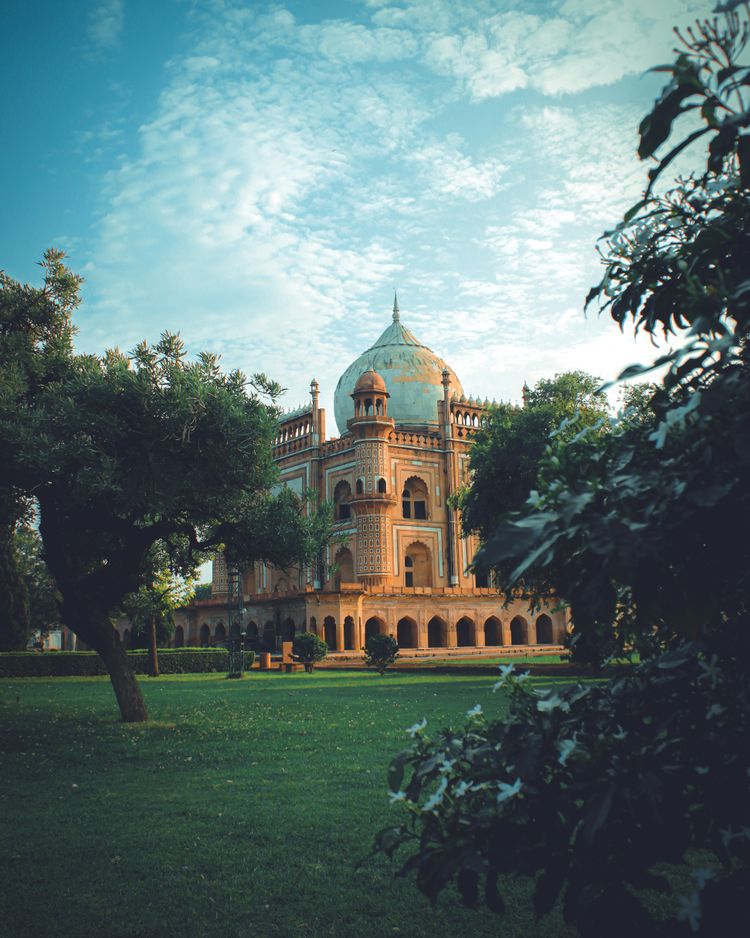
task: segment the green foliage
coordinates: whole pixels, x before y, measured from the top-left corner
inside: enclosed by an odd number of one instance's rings
[[[53,629],[58,628],[60,623],[59,608],[59,596],[55,582],[45,561],[43,543],[36,529],[26,524],[19,526],[15,532],[15,545],[19,563],[20,573],[27,590],[29,606],[29,625],[32,632],[45,636]]]
[[[200,583],[195,586],[194,597],[196,599],[210,599],[212,595],[212,583]]]
[[[684,343],[648,367],[633,366],[620,377],[631,378],[666,364],[669,372],[654,395],[646,391],[605,435],[588,426],[568,438],[556,437],[541,463],[537,489],[522,508],[502,521],[477,556],[477,568],[495,568],[505,593],[521,586],[533,596],[543,596],[551,582],[572,609],[574,658],[596,664],[635,646],[642,662],[610,682],[536,697],[514,681],[510,718],[486,723],[476,710],[463,730],[444,732],[393,760],[392,795],[409,809],[408,823],[382,833],[377,849],[390,853],[409,841],[414,851],[402,871],[416,870],[418,887],[433,898],[454,878],[466,902],[478,901],[480,890],[490,908],[503,912],[497,873],[514,873],[535,882],[535,909],[541,916],[562,896],[564,916],[585,936],[723,934],[744,916],[748,899],[750,682],[750,377],[748,351],[750,320],[750,183],[748,165],[750,67],[736,64],[750,34],[749,7],[740,14],[698,25],[683,39],[686,50],[666,71],[672,80],[641,126],[641,156],[649,156],[670,137],[676,117],[688,110],[705,126],[681,139],[651,170],[646,196],[606,238],[604,280],[590,293],[622,328],[627,321],[650,334],[687,330]],[[694,871],[694,884],[678,897],[677,917],[657,916],[641,904],[642,891],[669,892],[664,867],[683,877],[695,851],[708,851],[708,869]],[[704,136],[709,143],[705,171],[656,196],[652,185],[684,146]]]
[[[559,374],[553,379],[542,379],[531,389],[525,389],[525,403],[523,407],[502,403],[490,413],[488,425],[475,433],[470,459],[471,485],[460,492],[456,502],[462,513],[462,526],[465,534],[477,533],[484,541],[493,533],[501,518],[507,513],[521,508],[537,484],[540,465],[552,438],[568,439],[583,427],[596,426],[601,430],[607,425],[609,410],[607,399],[601,390],[601,380],[583,372],[578,371]]]
[[[415,872],[418,886],[432,901],[454,879],[466,905],[476,905],[481,896],[496,913],[505,911],[502,877],[519,874],[535,881],[533,904],[537,917],[545,916],[561,899],[564,918],[586,937],[691,934],[691,922],[700,922],[702,934],[717,935],[730,931],[750,898],[746,868],[750,860],[750,805],[746,794],[750,769],[750,698],[745,665],[736,655],[706,659],[696,647],[684,646],[601,684],[574,684],[549,691],[530,690],[524,674],[514,678],[512,664],[502,668],[499,684],[511,693],[510,712],[501,720],[487,720],[479,707],[469,711],[464,727],[427,736],[426,723],[411,727],[417,743],[394,758],[389,769],[391,799],[408,809],[403,823],[384,829],[374,848],[391,856],[401,846],[409,849],[401,873]],[[713,855],[683,895],[677,894],[678,915],[655,924],[644,903],[644,889],[671,895],[673,881],[664,874],[687,861],[697,843]]]
[[[313,632],[305,632],[295,636],[293,643],[293,657],[304,664],[305,671],[309,673],[313,671],[315,663],[324,659],[328,653],[328,648],[327,643]]]
[[[17,547],[15,525],[0,526],[0,652],[25,649],[31,630],[28,588],[22,573],[22,568]]]
[[[365,649],[365,663],[368,668],[373,667],[381,676],[388,667],[394,663],[399,655],[399,646],[394,636],[378,633],[367,638]]]
[[[147,571],[144,575],[144,581],[137,591],[128,595],[123,602],[123,609],[131,624],[131,642],[134,647],[147,647],[152,639],[152,629],[155,630],[157,642],[167,643],[174,631],[174,610],[189,604],[194,595],[194,573],[190,568],[189,560],[182,555],[180,540],[174,545],[165,545],[161,542],[153,546],[146,560]],[[168,550],[168,546],[174,546],[172,553]],[[179,571],[181,567],[186,576]]]
[[[0,654],[0,677],[56,677],[105,675],[107,670],[100,656],[93,652],[74,652],[56,651],[43,654],[32,652],[13,652]],[[202,673],[227,671],[228,665],[228,650],[221,648],[210,649],[185,647],[178,649],[159,649],[160,670],[164,674]],[[136,674],[149,674],[149,657],[146,651],[133,651],[126,653],[129,664]],[[246,655],[246,666],[250,668],[255,658],[249,661]]]

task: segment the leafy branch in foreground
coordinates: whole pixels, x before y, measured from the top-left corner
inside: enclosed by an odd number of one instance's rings
[[[410,728],[417,742],[396,756],[389,769],[390,800],[408,811],[404,821],[379,833],[374,850],[406,857],[398,874],[415,873],[418,886],[432,901],[454,879],[465,904],[476,905],[481,898],[497,913],[505,912],[503,877],[522,875],[534,879],[534,911],[540,919],[560,900],[564,918],[585,936],[680,935],[699,928],[708,935],[730,933],[750,897],[745,865],[750,861],[750,803],[748,799],[750,697],[745,664],[734,655],[706,657],[697,646],[686,645],[601,684],[577,684],[538,693],[507,664],[496,686],[510,695],[509,713],[500,720],[487,720],[479,706],[468,712],[464,727],[427,736],[427,722]],[[680,881],[678,870],[697,843],[714,853],[707,865]],[[663,916],[655,922],[645,889],[672,897]]]
[[[396,757],[391,767],[392,800],[407,807],[407,821],[380,834],[375,849],[388,853],[411,848],[401,873],[416,872],[417,884],[432,900],[454,879],[466,902],[484,901],[502,913],[502,875],[524,876],[534,881],[536,914],[543,915],[560,899],[565,918],[587,938],[730,933],[744,917],[749,895],[750,835],[750,693],[750,368],[748,340],[750,321],[750,188],[748,184],[748,110],[744,103],[750,68],[737,62],[747,43],[750,8],[732,3],[723,26],[714,21],[698,23],[676,63],[666,69],[672,80],[641,128],[641,156],[649,155],[670,136],[675,119],[688,105],[705,122],[706,170],[663,196],[653,196],[651,185],[670,161],[668,153],[651,173],[646,196],[607,239],[604,280],[591,293],[622,327],[627,320],[648,333],[687,331],[687,343],[657,362],[670,370],[645,410],[598,435],[589,428],[556,437],[542,461],[536,490],[522,509],[504,517],[475,560],[478,569],[496,569],[501,590],[543,591],[551,582],[571,607],[573,657],[597,664],[633,645],[653,656],[607,681],[534,695],[512,681],[509,716],[486,723],[477,709],[463,729],[445,731]],[[682,879],[670,909],[648,899],[647,892],[666,893]],[[648,372],[650,366],[629,369],[628,376]]]

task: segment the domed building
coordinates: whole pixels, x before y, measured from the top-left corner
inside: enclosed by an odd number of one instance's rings
[[[298,632],[310,630],[325,638],[331,652],[360,653],[368,636],[379,631],[394,635],[402,649],[418,654],[450,653],[452,649],[561,644],[565,629],[564,613],[545,609],[531,617],[526,602],[504,606],[504,596],[467,569],[478,546],[474,537],[462,538],[459,512],[449,504],[449,495],[467,481],[473,432],[484,422],[488,403],[466,397],[454,370],[403,326],[395,298],[392,320],[380,337],[344,371],[335,390],[334,409],[340,437],[327,439],[325,411],[319,406],[319,386],[312,380],[309,405],[281,416],[273,453],[284,483],[300,493],[312,489],[319,502],[334,502],[336,531],[345,538],[345,547],[331,548],[316,569],[282,570],[261,562],[241,574],[242,633],[258,645],[272,650]],[[199,600],[178,615],[175,644],[209,644],[226,638],[230,620],[237,628],[238,584],[230,584],[223,557],[214,562],[211,599]]]
[[[391,396],[390,411],[396,426],[438,427],[438,418],[436,402],[443,397],[442,382],[443,372],[447,371],[452,393],[463,397],[463,389],[453,370],[431,350],[425,346],[401,323],[398,302],[394,299],[393,320],[374,344],[357,358],[344,372],[338,382],[334,396],[334,415],[340,433],[345,434],[351,413],[351,395],[360,376],[369,371],[377,372],[385,382]]]

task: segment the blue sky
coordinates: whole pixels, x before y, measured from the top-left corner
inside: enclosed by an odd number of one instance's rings
[[[234,0],[105,0],[69,3],[28,0],[6,5],[0,70],[5,112],[0,164],[4,189],[0,231],[0,266],[17,279],[38,281],[36,264],[47,245],[63,248],[86,281],[77,342],[80,350],[129,349],[166,329],[180,331],[190,350],[220,351],[225,366],[265,372],[289,388],[286,407],[302,402],[315,375],[333,433],[332,393],[340,373],[387,326],[394,287],[398,288],[403,323],[452,364],[468,394],[517,400],[523,382],[577,367],[609,379],[620,367],[653,354],[606,320],[582,314],[583,298],[599,272],[595,241],[641,193],[646,170],[636,159],[637,126],[663,84],[645,69],[672,58],[672,25],[689,23],[709,5],[691,0],[298,0],[280,4]]]

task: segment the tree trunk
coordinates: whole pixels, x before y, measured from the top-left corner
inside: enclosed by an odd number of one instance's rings
[[[144,722],[148,719],[147,711],[140,688],[127,660],[127,655],[118,639],[110,646],[99,652],[108,670],[121,714],[122,720],[129,723]]]
[[[149,672],[152,677],[159,677],[159,668],[157,646],[157,624],[155,615],[150,615],[150,637],[149,660]]]

